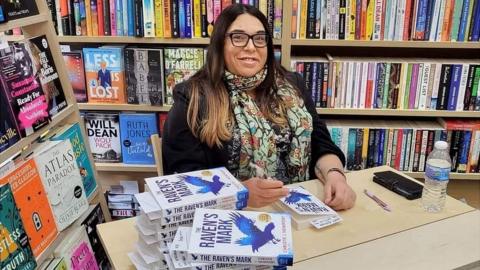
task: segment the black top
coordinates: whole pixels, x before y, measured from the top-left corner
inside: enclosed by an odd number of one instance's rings
[[[174,104],[170,110],[166,121],[164,125],[164,134],[162,134],[162,149],[164,173],[169,174],[219,167],[227,167],[229,157],[227,149],[228,142],[224,143],[222,148],[216,147],[210,147],[195,137],[189,128],[187,122],[187,112],[189,101],[189,90],[188,81],[176,85],[173,92]],[[317,113],[309,90],[305,88],[301,75],[297,73],[288,73],[287,79],[301,90],[305,105],[307,109],[312,116],[313,125],[313,129],[311,141],[311,159],[309,171],[311,177],[315,177],[314,167],[318,159],[325,154],[334,154],[339,157],[343,165],[345,165],[345,157],[341,150],[334,144],[324,123],[319,117]]]

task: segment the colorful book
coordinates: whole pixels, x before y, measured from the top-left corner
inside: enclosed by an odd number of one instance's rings
[[[25,230],[28,236],[31,248],[35,257],[38,257],[55,239],[58,233],[53,214],[44,188],[34,161],[30,159],[25,162],[0,180],[0,184],[10,183],[19,212],[22,219]]]
[[[48,141],[43,143],[38,149],[34,150],[34,159],[38,169],[50,203],[54,214],[58,230],[62,231],[72,223],[88,209],[88,202],[83,185],[75,157],[75,153],[69,140],[63,141]]]
[[[204,48],[164,48],[164,75],[166,94],[165,104],[169,105],[173,104],[173,89],[175,85],[190,78],[195,73],[202,68],[204,61]]]
[[[145,179],[147,186],[157,202],[161,207],[163,217],[173,216],[185,213],[191,213],[201,204],[203,208],[207,206],[204,202],[208,202],[208,206],[212,207],[218,205],[232,203],[237,205],[237,210],[246,206],[248,198],[248,191],[225,167],[212,169],[195,171],[186,173],[155,177]]]
[[[62,52],[63,58],[65,62],[70,83],[71,83],[75,98],[77,102],[82,103],[88,102],[87,101],[86,83],[85,74],[83,57],[81,51],[74,51],[70,52]]]
[[[40,80],[41,86],[47,98],[49,116],[53,117],[59,113],[67,107],[67,103],[56,67],[54,61],[48,41],[45,35],[29,38],[25,43],[28,44],[28,49],[31,54],[30,58],[32,59],[34,65],[33,67]]]
[[[120,138],[121,142],[123,163],[128,164],[155,164],[154,151],[150,137],[152,134],[158,134],[156,115],[152,113],[147,114],[133,113],[121,113],[119,117],[120,123],[120,131],[121,129]]]
[[[85,269],[94,270],[99,270],[98,263],[97,263],[85,229],[82,227],[75,227],[69,234],[61,244],[55,249],[54,254],[57,257],[63,258],[67,263],[68,269],[75,270],[81,270]]]
[[[116,47],[102,47],[98,48],[83,48],[84,60],[87,85],[88,103],[125,103],[125,89],[124,76],[123,52],[122,48]]]
[[[0,107],[3,108],[2,112],[0,115],[0,153],[4,151],[14,144],[20,140],[20,134],[17,127],[15,120],[15,116],[10,107],[9,101],[8,101],[5,90],[4,90],[2,85],[0,82]]]
[[[85,116],[85,121],[87,134],[92,154],[94,160],[100,162],[121,162],[122,159],[120,142],[120,138],[119,115],[115,113],[87,113]]]
[[[218,263],[247,264],[254,264],[288,266],[293,264],[293,248],[290,215],[283,213],[273,213],[227,210],[205,209],[197,209],[195,215],[191,233],[188,252],[191,262]]]
[[[36,262],[29,244],[28,237],[24,229],[20,215],[15,203],[13,195],[9,184],[0,185],[0,206],[1,204],[0,213],[0,269],[34,270],[36,266]]]
[[[2,1],[2,5],[4,9],[5,14],[8,20],[13,20],[17,19],[31,16],[39,14],[38,8],[35,0],[10,1],[6,0],[8,1]]]
[[[93,194],[97,187],[94,171],[87,152],[84,141],[79,124],[75,123],[76,124],[68,125],[56,131],[56,135],[51,140],[64,140],[68,139],[70,141],[74,151],[77,163],[82,180],[83,186],[85,190],[87,198],[88,198]]]

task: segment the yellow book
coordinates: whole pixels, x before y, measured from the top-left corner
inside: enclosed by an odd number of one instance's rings
[[[374,0],[373,0],[368,0],[367,13],[366,33],[366,40],[372,40],[373,31],[374,21],[375,2]]]
[[[201,1],[199,0],[193,0],[193,7],[194,31],[194,37],[196,38],[200,38],[202,37],[201,28]]]
[[[163,37],[163,1],[161,0],[155,0],[154,3],[154,7],[155,27],[155,36],[158,37]]]
[[[354,0],[350,0],[350,8],[348,20],[349,26],[349,33],[345,33],[348,38],[348,40],[355,40],[355,26],[356,8],[356,1]]]
[[[87,34],[88,36],[92,36],[92,24],[91,5],[89,0],[85,1],[86,19],[87,30]]]
[[[301,12],[300,17],[300,31],[299,35],[300,39],[306,39],[306,31],[307,17],[307,13],[308,5],[307,0],[301,0]]]
[[[365,169],[367,164],[368,155],[368,151],[369,133],[369,128],[364,128],[363,135],[363,141],[361,157],[362,157],[362,169]]]
[[[397,104],[397,108],[395,109],[404,109],[405,93],[405,88],[407,77],[407,73],[408,63],[404,62],[400,64],[402,65],[401,66],[400,81],[398,97]]]
[[[266,16],[268,16],[268,12],[267,8],[268,10],[267,0],[259,0],[259,4],[258,6],[260,11]]]

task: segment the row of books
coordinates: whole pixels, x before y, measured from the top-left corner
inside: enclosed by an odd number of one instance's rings
[[[83,54],[79,51],[63,52],[64,58],[77,102],[101,103],[161,105],[166,104],[173,105],[173,87],[178,83],[187,79],[203,66],[206,53],[203,48],[153,48],[147,49],[139,48],[105,46],[98,48],[83,48]]]
[[[313,99],[317,107],[328,108],[389,109],[443,110],[454,111],[480,111],[480,103],[479,86],[480,80],[480,63],[461,63],[454,61],[441,59],[436,61],[420,59],[414,61],[401,59],[396,60],[339,58],[329,61],[318,58],[294,58],[292,62],[292,69],[303,75],[306,88],[311,90]]]
[[[38,130],[47,125],[52,118],[68,106],[46,36],[38,36],[22,41],[12,43],[0,49],[0,105],[3,109],[0,115],[0,153],[13,145],[23,137],[28,136]]]
[[[267,17],[270,30],[274,38],[281,39],[282,17],[282,0],[146,0],[48,0],[47,3],[51,11],[59,35],[84,36],[126,36],[172,38],[198,38],[210,36],[213,30],[213,25],[221,11],[233,3],[242,3],[256,6]]]
[[[83,114],[85,121],[86,131],[94,161],[99,162],[122,162],[126,164],[155,164],[155,160],[151,140],[151,135],[155,134],[159,134],[159,127],[163,127],[167,114],[160,113],[157,120],[157,115],[153,113],[131,113],[99,112],[87,112]]]
[[[322,0],[292,0],[292,9],[291,37],[298,39],[354,40],[396,40],[401,41],[412,40],[435,41],[479,41],[480,31],[480,2],[476,0],[444,0],[440,1],[428,0],[336,0],[332,1]]]
[[[433,149],[434,142],[440,140],[447,141],[450,146],[450,154],[452,161],[452,172],[465,173],[472,173],[479,172],[480,134],[480,121],[447,120],[441,124],[437,122],[415,121],[388,121],[388,123],[359,120],[350,121],[326,120],[333,141],[345,154],[347,159],[346,170],[359,170],[383,165],[387,165],[401,171],[418,172],[424,171],[427,157]]]

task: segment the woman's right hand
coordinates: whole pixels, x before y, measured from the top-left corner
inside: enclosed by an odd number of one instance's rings
[[[248,206],[250,207],[257,208],[265,206],[270,204],[279,199],[288,195],[288,189],[283,187],[284,185],[282,181],[270,179],[263,179],[258,177],[254,177],[249,179],[242,182],[246,187],[249,191]]]

